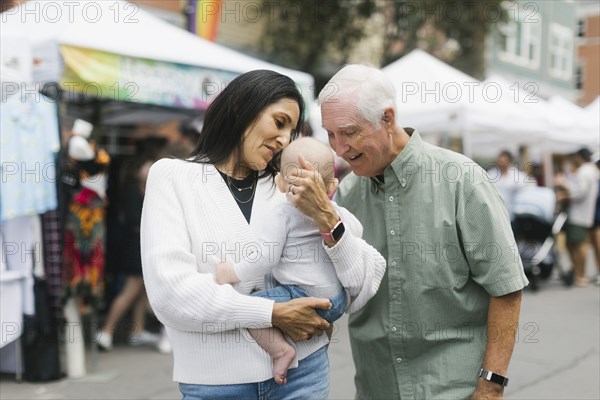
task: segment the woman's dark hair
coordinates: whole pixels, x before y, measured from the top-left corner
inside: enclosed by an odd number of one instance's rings
[[[212,164],[218,164],[224,162],[233,156],[241,161],[243,136],[247,129],[257,122],[258,118],[265,108],[281,99],[291,99],[298,103],[300,113],[293,140],[300,132],[304,119],[304,102],[301,94],[293,80],[286,76],[273,71],[265,70],[256,70],[238,76],[218,95],[207,109],[197,146],[191,155],[194,162],[208,162]],[[268,164],[262,176],[275,176],[279,165],[280,151]]]

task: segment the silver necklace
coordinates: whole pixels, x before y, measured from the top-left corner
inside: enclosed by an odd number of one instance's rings
[[[229,188],[230,186],[230,191],[235,200],[240,204],[245,204],[250,202],[254,198],[256,186],[257,184],[257,180],[254,181],[250,186],[241,188],[238,187],[233,184],[231,179],[227,174],[227,181]],[[236,189],[239,194],[246,190],[252,190],[252,192],[250,198],[244,201],[239,198],[235,195],[235,191],[232,189]]]
[[[253,182],[250,186],[246,187],[241,187],[243,188],[238,187],[234,184],[229,176],[227,176],[227,182],[230,189],[235,189],[239,192],[246,191],[244,190],[249,190],[253,189],[256,182]]]

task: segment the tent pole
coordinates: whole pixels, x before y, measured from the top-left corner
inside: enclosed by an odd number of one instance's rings
[[[548,148],[546,141],[542,141],[541,145],[542,149],[542,157],[544,168],[544,182],[546,187],[553,188],[554,186],[553,182],[554,172],[554,168],[552,156],[552,152]]]

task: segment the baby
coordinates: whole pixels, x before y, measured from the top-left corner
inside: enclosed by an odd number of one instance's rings
[[[271,225],[263,227],[263,232],[259,232],[259,253],[251,259],[234,264],[225,262],[218,265],[216,271],[216,279],[219,284],[234,283],[255,279],[270,272],[281,286],[257,292],[252,295],[269,298],[278,302],[284,302],[295,298],[311,296],[330,299],[332,307],[328,310],[317,310],[320,316],[331,323],[340,318],[346,307],[346,295],[344,289],[338,279],[332,263],[325,251],[322,237],[315,222],[297,209],[289,201],[280,203],[275,209]],[[276,177],[277,188],[283,193],[289,189],[282,176],[299,167],[298,158],[301,154],[321,176],[325,184],[327,193],[330,197],[337,189],[338,181],[334,176],[333,153],[326,145],[312,138],[302,138],[294,141],[283,150],[281,161],[281,174]],[[287,342],[281,331],[275,328],[249,329],[250,333],[259,345],[272,356],[274,380],[279,384],[285,384],[287,371],[296,354],[294,347]],[[359,236],[363,228],[358,221],[349,211],[333,203],[348,232]]]

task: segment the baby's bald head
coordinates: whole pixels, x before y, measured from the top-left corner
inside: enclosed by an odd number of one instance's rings
[[[333,153],[329,147],[323,143],[315,139],[308,137],[304,137],[293,141],[283,150],[281,158],[281,174],[284,176],[288,175],[295,170],[301,168],[297,157],[301,155],[319,172],[323,180],[326,184],[334,180],[334,162]]]

